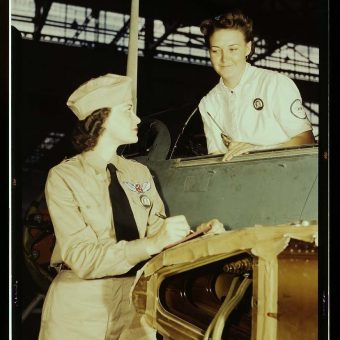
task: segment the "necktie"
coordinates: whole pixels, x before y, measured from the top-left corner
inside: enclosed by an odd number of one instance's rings
[[[127,197],[125,192],[119,182],[117,177],[116,168],[112,163],[109,163],[107,167],[110,172],[111,178],[111,182],[109,186],[109,191],[111,202],[113,214],[116,236],[117,242],[121,240],[131,241],[139,238],[139,234],[135,219],[131,209],[130,204]],[[142,261],[134,266],[129,271],[125,273],[120,275],[116,275],[116,277],[128,277],[135,276],[137,271],[144,265],[146,261]]]
[[[123,240],[129,241],[134,240],[139,238],[139,234],[135,219],[130,206],[127,196],[119,182],[117,177],[116,168],[112,163],[109,163],[107,167],[110,172],[111,178],[111,182],[109,186],[109,191],[111,202],[113,214],[116,236],[117,242]]]

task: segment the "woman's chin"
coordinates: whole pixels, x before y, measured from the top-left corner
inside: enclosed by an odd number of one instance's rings
[[[135,136],[135,137],[131,139],[130,144],[133,144],[138,142],[138,136]]]

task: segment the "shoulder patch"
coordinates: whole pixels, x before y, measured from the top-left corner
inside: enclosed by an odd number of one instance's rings
[[[295,99],[292,103],[290,107],[290,110],[292,114],[296,117],[300,119],[305,119],[306,117],[306,113],[303,107],[302,103],[300,99]]]

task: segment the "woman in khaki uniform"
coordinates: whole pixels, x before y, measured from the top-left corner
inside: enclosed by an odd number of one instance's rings
[[[134,339],[144,339],[155,338],[155,330],[141,325],[129,300],[129,292],[134,280],[135,271],[131,270],[136,264],[148,259],[168,245],[180,240],[189,233],[190,228],[184,216],[176,216],[163,219],[156,215],[164,214],[164,205],[155,187],[153,179],[147,167],[135,161],[122,158],[115,153],[119,145],[137,142],[137,126],[140,120],[134,112],[132,104],[131,78],[118,75],[108,74],[89,81],[78,88],[70,97],[67,104],[79,119],[74,142],[80,153],[74,157],[63,161],[49,171],[45,189],[46,198],[56,237],[56,242],[50,264],[58,269],[58,274],[50,286],[44,302],[39,340],[75,340]],[[122,240],[117,242],[115,226],[115,214],[125,214],[125,211],[112,212],[110,193],[108,189],[110,182],[110,172],[106,169],[109,163],[114,164],[118,180],[128,199],[138,231],[139,238],[130,241]]]

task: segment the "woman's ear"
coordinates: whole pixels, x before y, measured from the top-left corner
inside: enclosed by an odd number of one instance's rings
[[[246,45],[246,61],[251,53],[252,49],[252,43],[250,40]]]

